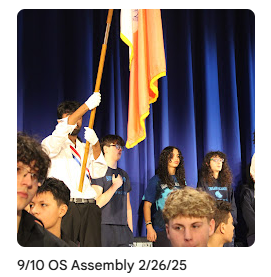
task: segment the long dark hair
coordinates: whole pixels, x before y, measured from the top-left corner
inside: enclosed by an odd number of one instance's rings
[[[161,153],[159,157],[159,162],[158,167],[156,171],[156,173],[159,177],[162,183],[165,184],[171,189],[173,188],[175,184],[173,179],[172,178],[169,174],[168,169],[168,163],[171,158],[172,160],[173,154],[173,150],[176,149],[179,153],[180,158],[180,162],[177,168],[176,169],[175,175],[180,186],[183,187],[185,186],[185,174],[184,163],[184,159],[181,152],[177,147],[169,146],[165,148],[164,148]]]
[[[230,168],[228,164],[226,155],[222,152],[218,151],[211,151],[205,155],[204,159],[202,163],[201,171],[201,175],[204,180],[208,185],[208,186],[212,186],[215,181],[213,177],[213,172],[210,166],[210,159],[213,157],[219,157],[224,160],[222,167],[222,170],[220,171],[218,179],[222,186],[229,187],[231,186],[232,182],[232,174]]]

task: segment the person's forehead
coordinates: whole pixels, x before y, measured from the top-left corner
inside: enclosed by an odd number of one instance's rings
[[[175,147],[172,152],[174,154],[178,155],[179,153],[179,152]]]
[[[33,202],[51,202],[55,201],[53,194],[49,191],[44,191],[46,192],[37,193],[34,197],[32,201]]]
[[[20,161],[17,162],[17,167],[22,167],[32,171],[38,171],[38,167],[37,169],[35,166],[36,161],[34,160],[29,163],[31,164],[26,164]]]
[[[185,226],[186,225],[191,225],[197,223],[207,223],[207,218],[205,217],[191,217],[179,215],[180,216],[178,216],[171,220],[172,225],[173,224],[177,224]]]
[[[228,222],[228,223],[232,223],[233,222],[233,218],[231,212],[229,212],[228,217],[229,215]]]

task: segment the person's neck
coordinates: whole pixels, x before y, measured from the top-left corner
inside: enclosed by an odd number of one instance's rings
[[[57,237],[61,239],[61,222],[62,221],[58,222],[52,227],[48,229],[46,229]]]
[[[213,177],[216,179],[218,179],[219,175],[219,171],[215,172],[213,172]]]
[[[208,243],[208,247],[223,247],[224,243],[218,235],[214,233],[209,239]]]
[[[105,155],[105,160],[107,164],[110,168],[117,169],[117,161],[111,159],[106,156]]]
[[[72,141],[75,146],[76,144],[76,142],[77,136],[69,135],[68,134],[68,138]]]
[[[168,167],[169,176],[170,175],[175,175],[176,171],[176,168],[172,167]]]
[[[17,211],[17,234],[19,229],[22,213],[22,211]]]

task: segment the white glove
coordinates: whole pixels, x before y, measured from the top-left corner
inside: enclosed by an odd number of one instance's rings
[[[98,142],[98,138],[94,130],[89,128],[90,127],[84,127],[85,130],[84,137],[90,144],[94,145]]]
[[[85,103],[88,107],[90,111],[91,110],[97,107],[97,105],[98,107],[101,101],[101,96],[100,92],[94,92],[88,99]]]

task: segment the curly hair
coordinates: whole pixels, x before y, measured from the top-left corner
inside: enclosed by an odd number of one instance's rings
[[[49,157],[45,151],[40,143],[34,138],[24,133],[18,131],[17,136],[17,163],[21,162],[26,165],[30,166],[32,165],[32,168],[37,171],[40,180],[41,179],[45,179],[47,176],[48,168],[50,167],[51,161]],[[34,162],[34,165],[31,163]]]
[[[216,208],[215,203],[215,199],[210,195],[206,192],[201,190],[197,190],[191,187],[185,187],[184,189],[173,191],[169,194],[165,202],[165,205],[163,211],[163,217],[166,224],[168,224],[170,220],[175,218],[179,216],[188,217],[202,218],[206,217],[209,222],[214,216]]]
[[[156,171],[156,173],[159,177],[162,183],[167,184],[170,190],[171,189],[175,186],[174,181],[171,177],[168,171],[168,163],[171,158],[172,160],[173,154],[173,150],[175,149],[179,152],[180,162],[176,169],[175,175],[179,184],[181,187],[185,187],[185,174],[184,163],[184,159],[180,150],[176,147],[172,146],[167,146],[169,147],[164,148],[161,153],[159,157],[159,162],[158,167]]]
[[[218,179],[222,186],[227,187],[231,186],[232,182],[232,174],[230,168],[228,164],[226,155],[222,152],[218,151],[211,151],[205,155],[204,159],[202,163],[201,171],[201,175],[206,183],[210,186],[216,181],[213,177],[213,172],[210,166],[210,159],[213,157],[218,157],[225,160],[224,161],[222,166],[222,170],[220,171]]]

